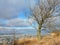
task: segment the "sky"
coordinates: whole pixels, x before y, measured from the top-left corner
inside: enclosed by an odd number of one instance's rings
[[[22,27],[20,26],[24,27],[28,26],[27,27],[30,25],[26,23],[26,17],[24,16],[25,14],[25,8],[29,7],[28,6],[28,1],[26,0],[0,0],[0,26],[4,27],[5,26],[10,26],[10,27],[12,26],[16,27],[14,26],[20,27]],[[31,7],[33,2],[33,6],[34,4],[34,0],[33,1],[29,1],[31,2]],[[27,9],[26,12],[28,12]],[[18,23],[18,24],[17,25],[17,23]],[[11,24],[12,25],[10,25],[10,24]],[[25,26],[23,26],[22,25],[23,25]]]
[[[23,30],[24,29],[24,30],[32,30],[33,29],[29,23],[28,23],[28,20],[26,19],[26,16],[24,16],[25,15],[25,12],[27,13],[27,15],[29,15],[29,11],[28,10],[27,7],[29,7],[28,0],[0,0],[0,34],[3,34],[3,33],[6,34],[6,33],[9,33],[9,32],[12,33],[14,29],[15,30],[16,28],[17,32],[20,32],[18,30]],[[35,3],[34,0],[30,0],[31,3],[31,8],[33,8],[34,5]],[[29,22],[31,19],[29,19]],[[22,33],[22,32],[20,31]],[[30,32],[30,31],[29,31]],[[23,33],[24,33],[24,32]]]
[[[34,1],[34,0],[29,0],[30,1],[30,4],[29,4],[28,0],[0,0],[0,26],[2,29],[4,27],[8,28],[9,27],[13,28],[14,26],[16,29],[18,27],[21,28],[22,26],[23,28],[31,28],[32,26],[28,23],[28,19],[26,18],[26,16],[24,16],[26,12],[28,16],[30,12],[29,11],[28,8],[30,5],[32,9],[35,5],[36,2],[35,2],[36,0]],[[57,15],[60,14],[60,8],[57,8],[60,7],[60,5],[56,6],[56,8],[53,14],[55,17]],[[58,24],[60,24],[60,20],[58,20],[58,19],[60,19],[60,17],[59,18],[57,18],[58,21],[56,21]],[[32,19],[29,19],[30,20],[30,22],[33,22],[33,20]],[[43,0],[44,1],[44,0]],[[46,1],[46,0],[45,0]]]

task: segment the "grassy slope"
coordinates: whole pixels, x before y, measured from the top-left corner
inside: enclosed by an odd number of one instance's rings
[[[60,36],[45,36],[47,37],[43,37],[39,42],[37,39],[38,38],[31,38],[19,39],[15,41],[15,45],[60,45]]]

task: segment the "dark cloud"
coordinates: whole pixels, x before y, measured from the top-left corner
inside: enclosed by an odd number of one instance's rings
[[[3,18],[8,19],[13,18],[17,16],[18,16],[18,15],[22,9],[23,8],[27,6],[27,5],[24,0],[0,0],[0,18]],[[25,6],[25,4],[26,4],[26,5]]]

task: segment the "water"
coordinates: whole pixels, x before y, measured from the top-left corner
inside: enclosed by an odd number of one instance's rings
[[[29,35],[36,35],[37,31],[38,30],[31,29],[33,30],[29,29],[21,29],[23,30],[18,29],[16,30],[0,30],[0,35],[5,35],[9,34],[10,35],[16,33],[14,34],[18,34]],[[43,30],[44,31],[40,31],[43,33],[40,34],[44,35],[48,33],[47,32]]]
[[[35,35],[36,34],[36,30],[27,30],[21,29],[23,30],[17,29],[19,30],[0,30],[0,35],[7,34],[15,34],[13,33],[17,34],[21,34],[28,35],[26,34],[33,35],[31,34]]]

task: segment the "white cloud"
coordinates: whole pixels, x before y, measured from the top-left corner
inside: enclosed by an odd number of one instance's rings
[[[12,19],[6,20],[2,20],[1,18],[0,22],[0,26],[3,27],[31,27],[32,25],[31,24],[35,21],[31,19],[24,19],[18,18],[14,18]]]
[[[5,25],[10,26],[22,27],[29,27],[31,25],[27,22],[29,21],[26,19],[14,18],[16,19],[7,20],[7,24]]]

